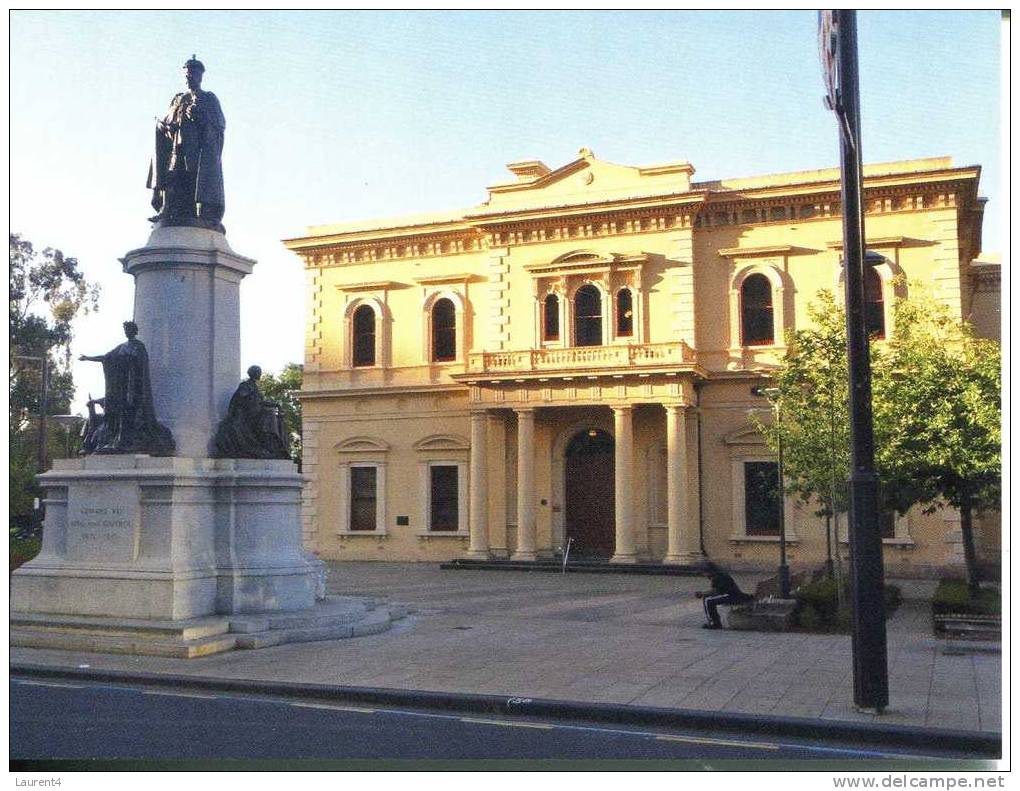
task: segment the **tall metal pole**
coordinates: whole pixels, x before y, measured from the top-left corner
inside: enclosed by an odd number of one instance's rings
[[[780,498],[779,504],[780,552],[780,562],[778,570],[780,597],[784,599],[790,599],[790,575],[787,557],[785,511],[785,490],[782,427],[781,402],[777,399],[775,403],[775,418],[778,429],[778,441],[777,445],[779,490]]]
[[[48,400],[49,371],[48,360],[48,348],[42,356],[41,369],[41,384],[40,407],[38,430],[37,464],[39,473],[45,472],[47,456],[47,422]]]
[[[837,39],[838,101],[837,112],[840,122],[842,180],[841,189],[844,247],[849,369],[849,401],[851,440],[851,467],[849,485],[849,537],[851,562],[852,632],[855,705],[862,709],[880,710],[888,706],[888,682],[882,549],[878,517],[878,479],[874,466],[874,454],[870,360],[864,312],[864,230],[862,206],[862,168],[856,18],[855,11],[835,11]]]

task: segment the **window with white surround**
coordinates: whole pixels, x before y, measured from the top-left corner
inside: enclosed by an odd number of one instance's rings
[[[447,535],[468,536],[468,458],[470,443],[465,437],[450,434],[429,436],[414,444],[414,448],[419,454],[421,477],[420,497],[423,531],[418,534],[426,537]]]
[[[389,447],[384,441],[373,437],[355,436],[344,440],[335,446],[339,459],[340,507],[340,519],[339,532],[343,535],[386,535],[386,460]]]
[[[719,251],[737,259],[738,267],[730,282],[730,324],[731,350],[736,351],[767,347],[783,348],[785,331],[792,329],[785,303],[785,296],[788,291],[788,277],[774,264],[782,258],[770,258],[740,266],[740,250]],[[743,251],[749,255],[753,255],[753,251]]]
[[[386,304],[379,298],[374,296],[357,296],[349,301],[345,309],[343,328],[344,335],[343,352],[343,368],[378,368],[387,366],[389,357],[389,339],[391,320]]]
[[[349,479],[348,484],[348,524],[347,529],[351,532],[378,532],[382,526],[382,499],[379,495],[379,484],[384,474],[382,466],[375,463],[353,463],[348,468]]]
[[[469,340],[466,334],[467,328],[467,302],[462,294],[452,289],[430,292],[423,303],[423,357],[428,362],[436,364],[449,364],[463,361]]]
[[[729,540],[733,542],[773,542],[779,540],[779,504],[778,467],[776,457],[770,453],[759,430],[754,425],[747,425],[723,437],[723,444],[728,447],[731,469],[732,524]],[[796,521],[798,510],[794,499],[788,494],[782,502],[782,512],[787,542],[797,542]]]
[[[592,251],[577,250],[558,257],[554,261],[524,265],[533,278],[535,345],[574,347],[585,347],[617,344],[645,343],[643,272],[649,258],[647,253],[603,255]]]

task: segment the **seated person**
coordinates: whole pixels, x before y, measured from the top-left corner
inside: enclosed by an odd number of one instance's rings
[[[702,628],[711,629],[722,629],[721,620],[717,609],[719,605],[731,606],[749,603],[755,598],[751,595],[743,592],[731,576],[712,563],[708,565],[705,573],[711,584],[711,591],[697,592],[695,597],[702,598],[706,621]]]

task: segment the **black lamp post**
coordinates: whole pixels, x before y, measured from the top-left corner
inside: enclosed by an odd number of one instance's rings
[[[753,387],[751,391],[754,395],[767,398],[773,408],[775,423],[777,430],[777,444],[779,497],[779,537],[780,559],[778,570],[780,597],[784,599],[790,599],[790,576],[786,553],[785,496],[784,467],[783,462],[782,419],[780,393],[778,388]]]
[[[48,361],[48,348],[42,356],[31,356],[15,355],[13,359],[41,363],[41,384],[38,429],[37,465],[39,474],[46,470],[47,442],[47,421],[48,399],[49,370]]]

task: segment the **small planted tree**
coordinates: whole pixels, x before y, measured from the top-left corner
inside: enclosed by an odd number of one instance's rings
[[[779,421],[770,423],[753,418],[771,450],[778,452],[780,440],[783,446],[785,489],[804,503],[823,506],[817,513],[834,519],[847,508],[849,464],[849,431],[846,334],[845,315],[830,291],[822,291],[808,310],[812,321],[808,328],[789,333],[783,368],[773,376],[777,391],[770,400],[779,406]]]
[[[915,298],[896,301],[893,332],[888,341],[871,344],[872,382],[876,466],[882,486],[882,509],[904,513],[914,505],[923,505],[927,513],[948,505],[959,509],[968,585],[973,594],[978,591],[979,575],[973,528],[974,514],[999,508],[1001,497],[1001,351],[996,342],[975,337],[969,325],[953,317],[949,309],[914,286]],[[813,326],[789,334],[783,368],[774,377],[782,421],[770,424],[756,421],[768,444],[775,451],[782,440],[786,488],[805,502],[822,502],[825,514],[846,512],[850,448],[845,314],[830,292],[822,291],[809,310]]]
[[[947,307],[927,295],[896,303],[894,335],[875,357],[873,382],[877,465],[889,492],[897,496],[893,504],[901,513],[915,503],[925,504],[927,513],[947,505],[959,509],[968,587],[972,595],[977,595],[980,579],[973,528],[973,516],[983,511],[999,509],[1001,500],[1001,350],[997,342],[976,337],[968,324],[955,319]]]

